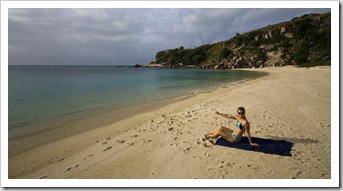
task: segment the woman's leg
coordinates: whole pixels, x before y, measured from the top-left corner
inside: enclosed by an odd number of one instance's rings
[[[224,136],[223,135],[225,136],[225,134],[229,134],[231,135],[233,131],[223,126],[221,126],[219,127],[212,132],[205,135],[209,138],[216,138],[220,136]]]
[[[213,132],[212,132],[205,134],[205,138],[215,138],[213,136],[217,134],[218,134],[218,132],[221,127],[216,128]]]
[[[218,138],[220,136],[226,140],[230,142],[237,142],[237,141],[232,135],[233,131],[225,127],[221,126],[219,127],[214,131],[213,132],[206,135],[205,134],[206,138]]]

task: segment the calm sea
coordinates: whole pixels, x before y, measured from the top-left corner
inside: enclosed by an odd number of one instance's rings
[[[139,104],[154,102],[157,100],[172,99],[212,89],[228,82],[235,82],[260,77],[261,73],[249,71],[227,70],[170,69],[158,69],[136,68],[109,66],[17,66],[9,65],[9,131],[16,129],[20,129],[42,124],[40,131],[43,131],[56,122],[66,121],[68,119],[83,117],[92,115],[100,111],[121,109]]]

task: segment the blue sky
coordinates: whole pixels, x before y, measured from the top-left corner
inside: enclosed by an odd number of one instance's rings
[[[9,51],[9,64],[14,65],[20,64],[43,65],[123,65],[146,64],[154,60],[156,52],[181,46],[188,48],[229,39],[237,33],[243,33],[272,24],[286,21],[304,14],[330,12],[330,9],[306,9],[302,8],[282,9],[270,8],[258,9],[239,8],[209,9],[136,9],[111,8],[107,9],[9,9],[8,21]]]

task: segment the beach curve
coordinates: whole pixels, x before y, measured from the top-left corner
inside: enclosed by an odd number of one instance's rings
[[[329,179],[331,175],[331,125],[331,68],[298,68],[290,67],[253,69],[255,71],[268,72],[268,76],[231,85],[227,87],[221,87],[213,91],[200,93],[190,98],[178,101],[155,110],[140,114],[98,129],[93,130],[42,146],[9,158],[9,178],[40,178],[44,179],[67,178],[85,178],[146,179],[179,178],[183,179],[204,178],[216,179],[249,178],[280,178],[289,179],[314,178]],[[235,123],[214,115],[214,109],[226,113],[234,113],[239,106],[245,106],[246,114],[251,124],[251,133],[253,137],[270,138],[293,142],[292,157],[284,157],[215,146],[211,142],[202,139],[204,134],[221,125],[233,128]]]

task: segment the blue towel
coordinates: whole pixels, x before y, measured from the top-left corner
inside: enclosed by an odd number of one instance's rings
[[[293,143],[283,140],[264,139],[260,138],[253,137],[251,138],[253,143],[257,143],[260,146],[256,147],[251,146],[247,137],[242,137],[242,138],[241,142],[237,143],[231,143],[222,138],[220,138],[216,141],[216,145],[219,145],[234,148],[246,150],[250,151],[261,152],[269,154],[275,154],[283,156],[291,156],[290,150],[291,151],[293,144]]]

